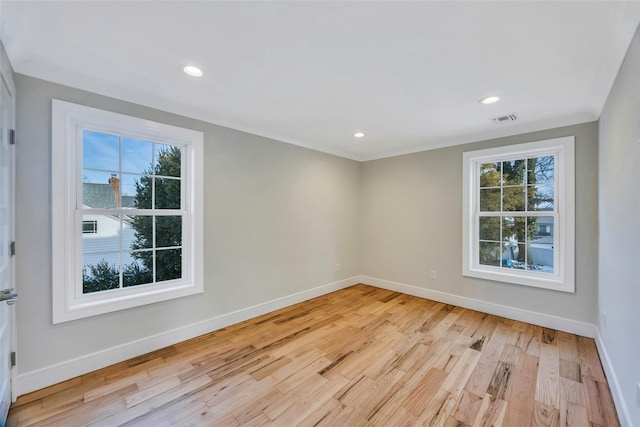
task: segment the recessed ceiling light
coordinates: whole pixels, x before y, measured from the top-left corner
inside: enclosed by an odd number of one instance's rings
[[[190,65],[189,66],[185,66],[183,69],[184,72],[189,75],[195,77],[201,77],[203,74],[202,70],[197,67]]]
[[[364,133],[360,132],[356,132],[354,135],[354,137],[359,138],[361,138],[365,136]]]
[[[499,97],[495,96],[489,96],[484,98],[483,98],[479,101],[483,104],[491,104],[499,101],[500,99]]]

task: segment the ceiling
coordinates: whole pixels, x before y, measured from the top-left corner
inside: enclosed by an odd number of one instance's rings
[[[16,72],[353,159],[367,160],[594,120],[598,118],[640,19],[640,2],[484,2],[358,2],[354,1],[308,2],[196,2],[2,1],[0,35]],[[189,77],[181,71],[186,64],[198,65],[205,73],[201,78]],[[517,121],[497,125],[489,118],[516,113]],[[489,95],[501,96],[501,102],[484,106],[478,100]],[[362,139],[352,137],[357,130],[366,134]]]

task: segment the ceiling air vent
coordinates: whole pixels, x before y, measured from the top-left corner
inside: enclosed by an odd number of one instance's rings
[[[507,115],[496,117],[489,119],[491,120],[496,124],[511,122],[516,121],[517,119],[517,115],[516,113],[512,113]]]

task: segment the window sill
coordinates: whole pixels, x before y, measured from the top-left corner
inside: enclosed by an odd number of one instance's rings
[[[497,269],[494,271],[487,269],[464,268],[462,276],[482,279],[502,282],[516,285],[520,285],[571,293],[575,293],[575,284],[573,281],[565,280],[557,276],[551,275],[544,273],[528,273],[516,274],[512,273],[508,270],[502,269]]]
[[[201,280],[199,284],[178,282],[164,284],[156,289],[150,289],[146,285],[143,289],[127,292],[131,289],[108,291],[103,291],[98,294],[85,296],[75,299],[70,297],[63,310],[55,310],[53,314],[53,323],[55,324],[84,318],[154,303],[197,294],[203,293],[203,288]]]

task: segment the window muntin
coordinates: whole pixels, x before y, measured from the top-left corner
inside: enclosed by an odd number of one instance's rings
[[[469,152],[464,153],[463,224],[463,275],[559,290],[574,292],[574,247],[574,181],[573,136],[557,139]]]
[[[199,132],[61,101],[52,100],[52,193],[52,239],[56,247],[52,255],[53,291],[53,322],[57,323],[171,299],[202,292],[203,254],[203,134]]]

